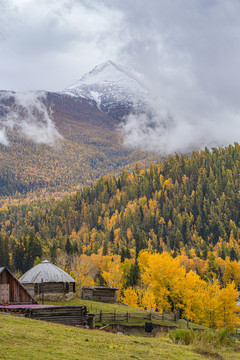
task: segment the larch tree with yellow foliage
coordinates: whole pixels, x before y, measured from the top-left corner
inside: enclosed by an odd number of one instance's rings
[[[236,305],[237,291],[234,283],[229,283],[226,287],[221,289],[220,291],[218,300],[219,322],[218,326],[220,327],[229,328],[227,329],[232,330],[237,326],[239,326],[240,320],[239,316],[237,314],[239,311],[239,306]]]
[[[79,297],[80,295],[80,291],[81,287],[86,286],[93,286],[95,277],[97,275],[98,271],[98,270],[92,258],[84,254],[79,257],[80,256],[75,256],[72,261],[71,268],[71,274],[76,281],[77,285],[77,287],[76,292]]]
[[[228,256],[226,259],[225,267],[223,275],[223,279],[226,284],[230,284],[233,280],[235,284],[239,289],[240,285],[240,263],[236,261],[231,262]]]
[[[115,287],[120,289],[122,288],[123,280],[123,271],[121,261],[121,257],[118,255],[114,255],[112,256],[107,256],[103,257],[103,259],[102,263],[100,263],[101,274],[103,278],[108,286]]]
[[[184,277],[186,273],[185,269],[179,265],[179,260],[172,258],[169,254],[165,252],[161,254],[156,253],[151,254],[146,251],[140,253],[138,260],[141,273],[141,280],[143,287],[151,289],[155,297],[155,301],[159,309],[165,311],[174,311],[178,306],[180,302],[181,292],[181,281]]]

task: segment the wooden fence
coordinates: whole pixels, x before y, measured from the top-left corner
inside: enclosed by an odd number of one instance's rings
[[[235,331],[236,332],[232,334],[232,336],[238,338],[236,339],[240,339],[240,329],[238,328],[236,328]]]
[[[152,321],[153,319],[158,320],[164,321],[166,320],[173,321],[177,321],[178,319],[177,314],[160,313],[150,312],[140,313],[142,312],[136,313],[138,312],[132,313],[128,312],[124,313],[117,313],[115,312],[111,313],[107,313],[100,311],[100,313],[95,314],[95,322],[102,322],[106,321],[107,322],[111,321],[115,322],[115,321],[119,322],[124,321],[128,322],[134,319],[139,320],[148,320]]]

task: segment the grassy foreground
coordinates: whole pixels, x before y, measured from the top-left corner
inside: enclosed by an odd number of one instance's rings
[[[120,359],[118,360],[137,359],[145,359],[198,360],[203,359],[236,360],[240,358],[240,353],[226,348],[217,349],[216,351],[206,352],[200,355],[198,349],[191,345],[188,346],[171,344],[168,339],[161,335],[154,337],[150,335],[134,336],[130,336],[119,334],[111,334],[98,330],[94,330],[82,329],[23,318],[10,315],[4,315],[0,314],[0,360],[43,360],[56,359],[73,360],[77,359],[86,360],[92,359],[96,360]]]

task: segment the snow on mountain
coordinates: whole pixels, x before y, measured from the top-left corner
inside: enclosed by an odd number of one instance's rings
[[[148,95],[148,91],[145,85],[145,81],[143,76],[129,68],[117,64],[109,60],[99,65],[91,71],[82,76],[82,78],[75,83],[63,90],[61,93],[71,96],[78,97],[82,97],[94,102],[100,110],[108,112],[113,108],[119,105],[128,105],[138,110],[143,108],[147,102]]]

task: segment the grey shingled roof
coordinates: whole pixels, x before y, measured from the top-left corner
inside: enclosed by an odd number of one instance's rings
[[[55,265],[49,262],[48,260],[44,260],[39,264],[29,270],[23,275],[19,279],[22,284],[34,283],[49,282],[75,282],[75,280],[68,274],[66,272]]]
[[[81,289],[86,289],[101,290],[107,290],[105,289],[112,290],[119,290],[118,288],[106,286],[82,286]]]

